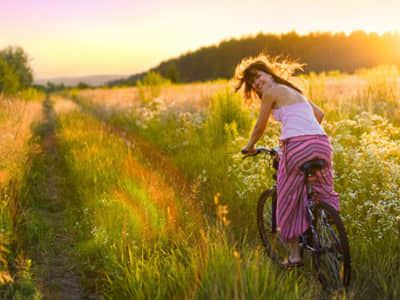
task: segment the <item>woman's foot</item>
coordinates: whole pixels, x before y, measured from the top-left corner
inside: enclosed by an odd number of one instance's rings
[[[303,266],[304,264],[301,258],[295,258],[293,259],[289,257],[288,259],[281,263],[284,266],[288,268],[299,267]]]
[[[290,254],[287,260],[283,262],[282,263],[283,266],[290,267],[298,267],[303,266],[303,263],[298,242],[298,239],[296,239],[289,242],[288,243],[288,244],[290,248]]]

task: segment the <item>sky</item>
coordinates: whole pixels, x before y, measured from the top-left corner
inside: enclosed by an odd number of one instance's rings
[[[28,53],[35,78],[44,78],[109,74],[129,75],[145,71],[163,61],[197,49],[202,46],[208,46],[233,37],[238,38],[259,33],[284,33],[294,30],[300,34],[317,31],[348,32],[355,30],[378,33],[400,31],[400,0],[337,0],[333,1],[315,0],[181,0],[34,0],[0,0],[0,50],[10,45],[20,46]]]

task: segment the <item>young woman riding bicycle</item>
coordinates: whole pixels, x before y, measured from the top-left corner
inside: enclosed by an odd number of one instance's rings
[[[251,134],[248,144],[242,148],[242,153],[252,154],[255,150],[254,146],[264,132],[272,111],[275,120],[280,121],[282,125],[280,159],[278,174],[278,183],[277,222],[281,239],[284,243],[288,243],[290,247],[290,256],[283,264],[290,267],[303,265],[299,249],[298,240],[301,234],[307,230],[309,226],[306,213],[307,199],[306,187],[304,183],[304,174],[299,167],[307,161],[318,158],[326,161],[327,167],[317,173],[317,180],[313,185],[318,198],[333,206],[336,210],[340,210],[339,196],[333,189],[333,177],[331,156],[332,150],[328,137],[320,125],[324,115],[320,109],[304,96],[302,90],[293,83],[290,79],[294,71],[302,68],[298,63],[279,62],[264,55],[259,55],[258,57],[245,59],[235,68],[235,91],[242,89],[245,101],[251,101],[257,97],[261,102],[259,116]]]

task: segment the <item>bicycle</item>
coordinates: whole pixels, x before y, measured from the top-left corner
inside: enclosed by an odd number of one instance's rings
[[[305,183],[307,187],[307,215],[310,226],[308,230],[301,235],[299,239],[299,245],[303,259],[307,250],[312,257],[312,264],[323,287],[327,289],[335,289],[348,286],[350,281],[351,265],[350,254],[347,237],[344,226],[338,212],[330,205],[325,202],[318,200],[312,189],[312,184],[316,179],[315,172],[322,169],[325,165],[325,161],[320,159],[315,159],[306,162],[301,166],[301,170],[305,175]],[[277,187],[276,182],[273,187],[263,192],[258,200],[257,213],[258,227],[262,242],[265,247],[270,258],[281,265],[283,261],[289,256],[289,247],[281,241],[277,224],[276,216],[277,200]],[[277,172],[279,164],[279,147],[269,149],[264,147],[258,147],[254,153],[250,154],[245,154],[243,158],[257,155],[261,153],[265,153],[269,154],[273,162],[272,166]],[[277,182],[277,173],[274,173],[272,178]]]

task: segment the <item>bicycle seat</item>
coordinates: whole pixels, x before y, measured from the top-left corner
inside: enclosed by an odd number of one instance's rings
[[[307,174],[311,174],[318,170],[320,170],[325,167],[326,162],[322,159],[313,159],[315,160],[311,160],[304,163],[300,168],[301,171]]]

